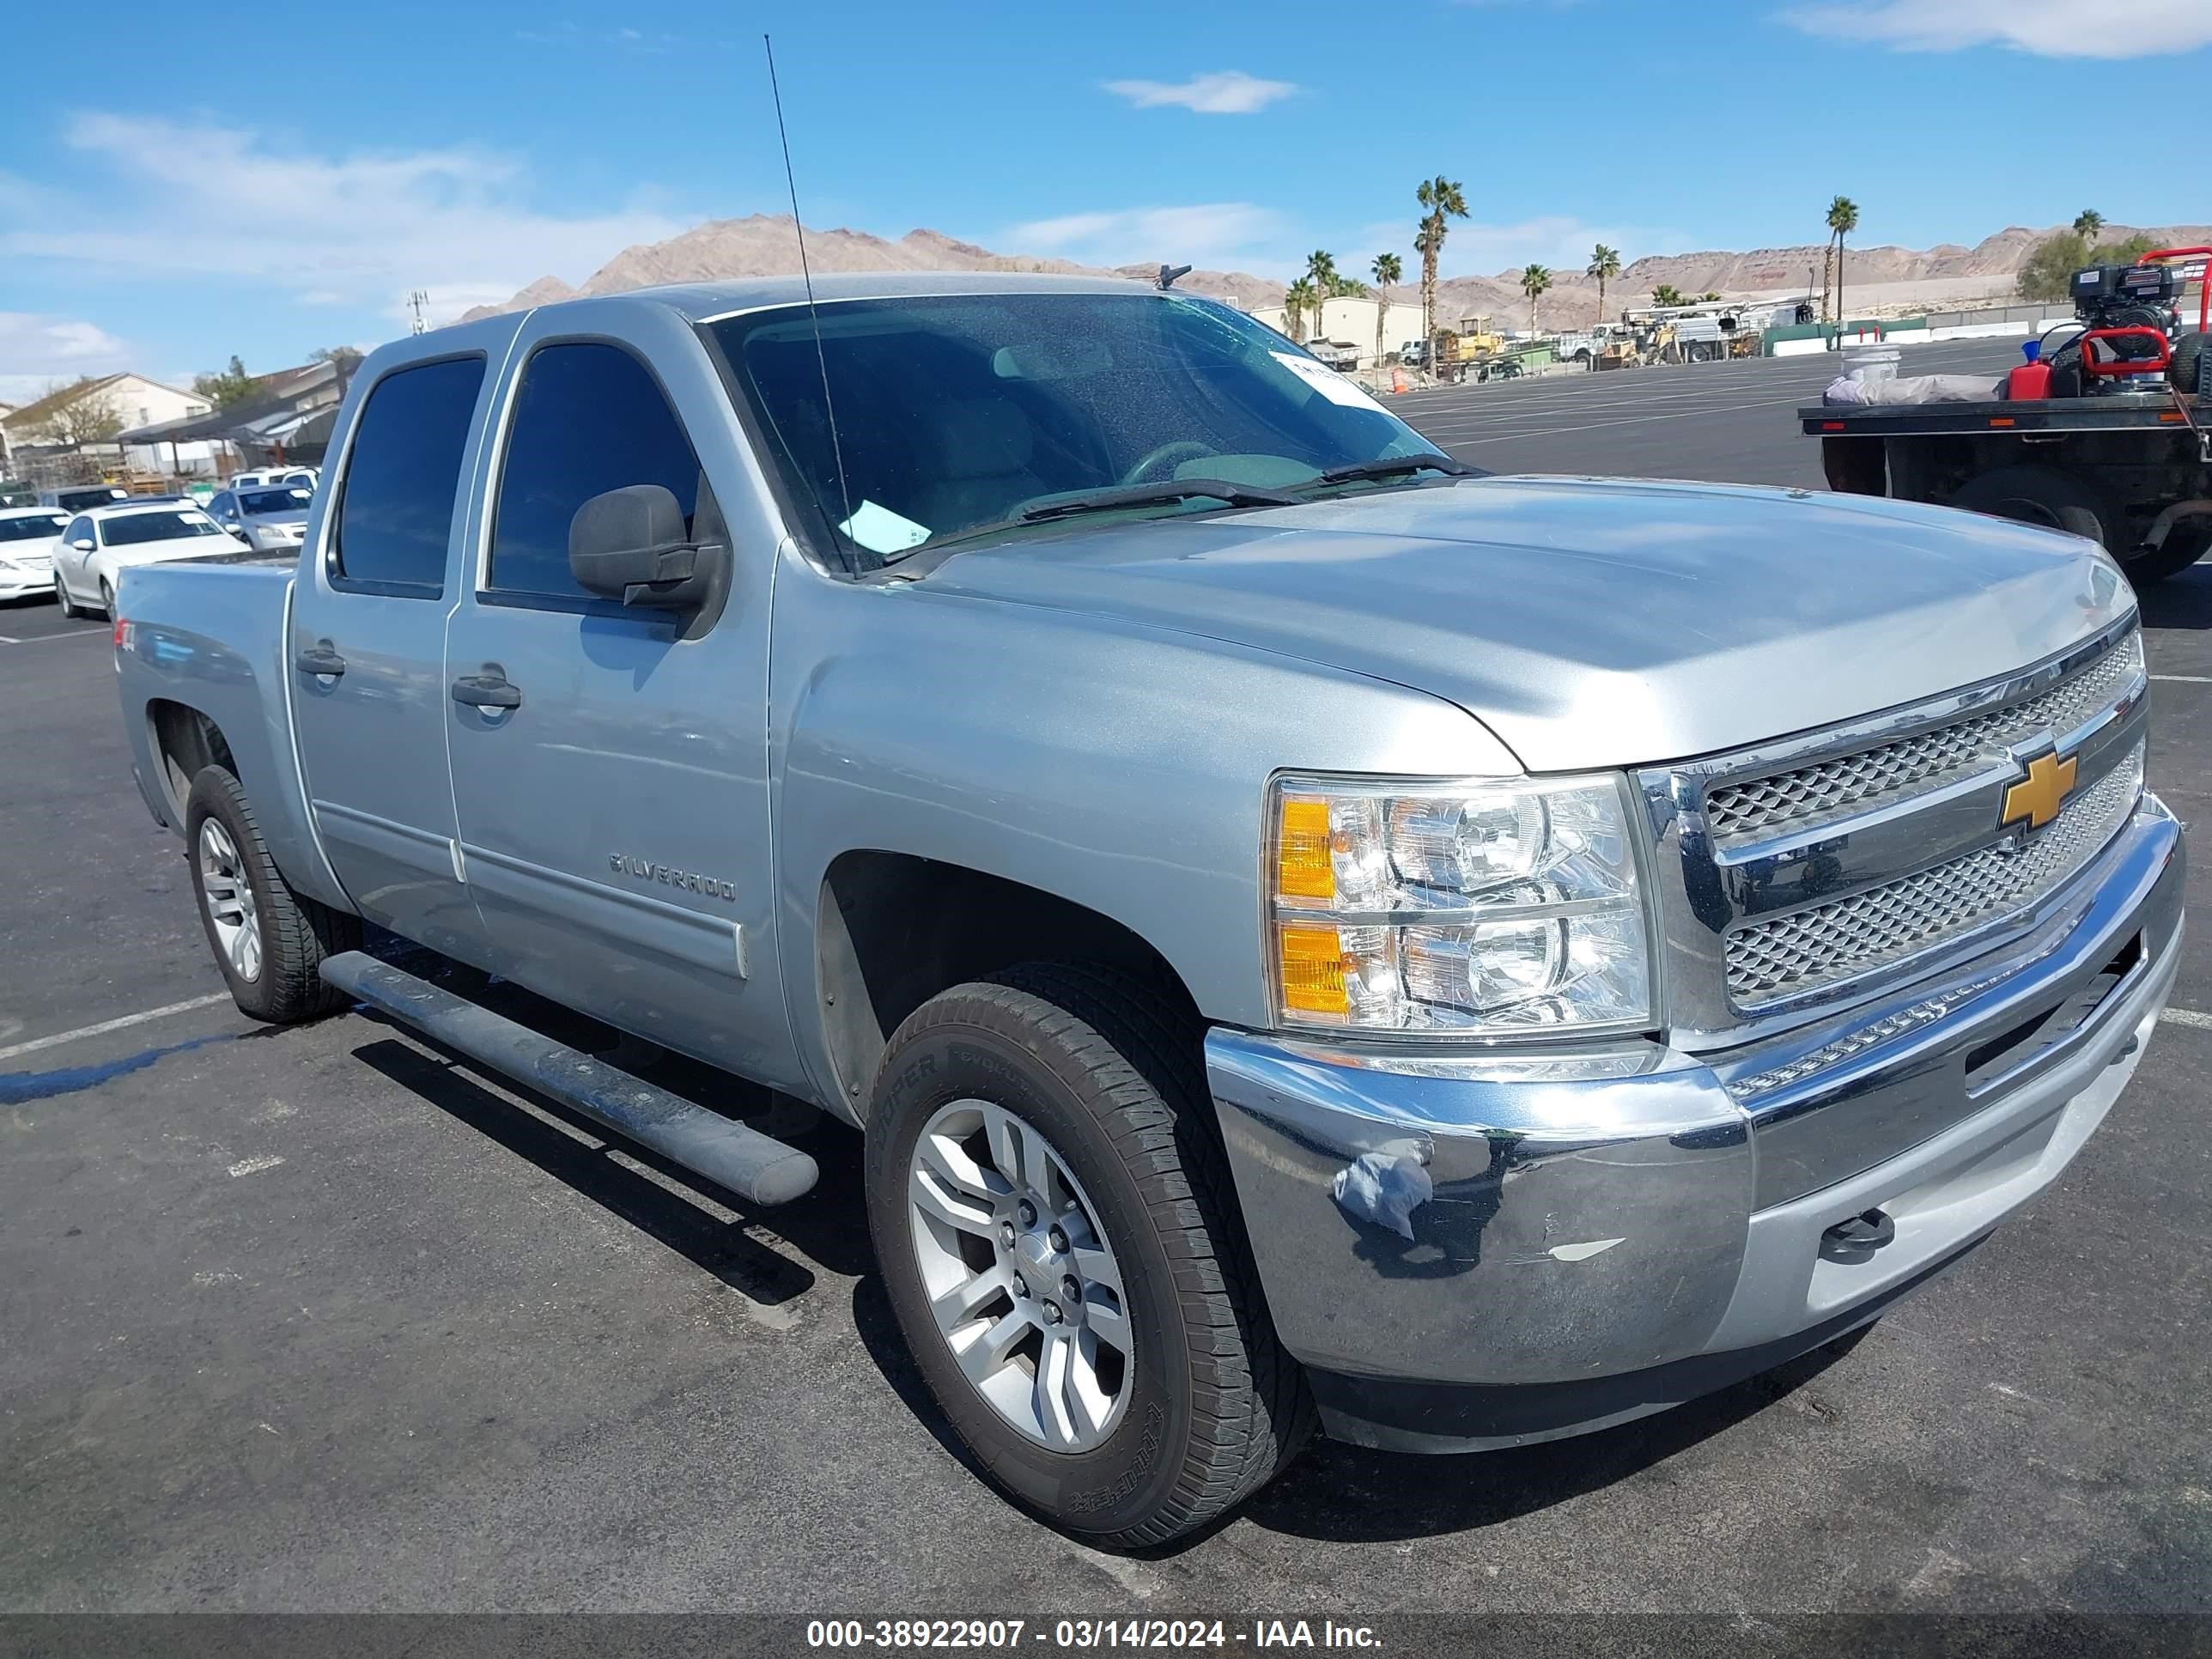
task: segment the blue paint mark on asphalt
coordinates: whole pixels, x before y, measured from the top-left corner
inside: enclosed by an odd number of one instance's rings
[[[91,1089],[115,1078],[150,1067],[170,1055],[234,1039],[235,1033],[221,1033],[143,1051],[118,1060],[94,1065],[61,1068],[46,1072],[0,1075],[0,1106],[15,1105]]]

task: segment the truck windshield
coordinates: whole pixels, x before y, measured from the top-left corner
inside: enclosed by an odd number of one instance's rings
[[[1214,301],[1175,294],[1006,293],[828,302],[819,307],[820,347],[804,306],[746,313],[710,325],[755,413],[771,437],[787,483],[848,542],[881,560],[976,532],[1034,533],[1066,523],[1066,509],[1024,517],[1036,504],[1128,486],[1199,480],[1248,487],[1237,499],[1164,490],[1101,497],[1097,510],[1145,516],[1229,511],[1282,492],[1399,486],[1422,477],[1424,467],[1372,468],[1375,462],[1432,457],[1439,471],[1463,471],[1359,388],[1250,319]]]

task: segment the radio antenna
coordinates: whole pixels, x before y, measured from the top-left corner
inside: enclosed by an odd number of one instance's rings
[[[783,158],[810,317],[824,400],[825,413],[845,519],[840,527],[852,524],[854,514],[837,428],[823,344],[799,206],[770,37],[765,33],[763,38]],[[843,532],[849,538],[853,532],[848,528]]]

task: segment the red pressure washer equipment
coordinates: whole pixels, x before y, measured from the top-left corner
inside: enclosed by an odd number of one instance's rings
[[[2178,392],[2212,396],[2212,294],[2203,283],[2203,262],[2212,247],[2176,247],[2152,251],[2135,264],[2093,267],[2075,272],[2069,284],[2077,319],[2076,331],[2048,354],[2053,368],[2049,391],[2053,396],[2111,395],[2165,397]],[[2166,262],[2195,258],[2200,283],[2200,313],[2197,329],[2185,331],[2178,304],[2191,273],[2188,266]]]

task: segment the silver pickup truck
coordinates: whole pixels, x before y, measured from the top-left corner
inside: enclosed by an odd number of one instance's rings
[[[815,1107],[863,1132],[867,1216],[888,1295],[934,1398],[990,1479],[1057,1525],[1117,1547],[1159,1541],[1207,1522],[1268,1480],[1313,1426],[1363,1444],[1437,1450],[1516,1444],[1626,1421],[1753,1373],[1875,1320],[2053,1182],[2116,1102],[2168,995],[2181,935],[2182,835],[2144,780],[2148,690],[2133,595],[2111,560],[2083,539],[1934,507],[1789,489],[1473,474],[1279,336],[1216,302],[1124,283],[957,276],[748,282],[589,299],[438,331],[378,350],[354,379],[296,566],[129,571],[115,629],[122,705],[145,804],[184,839],[207,937],[241,1009],[280,1022],[363,1004],[714,1181],[746,1206],[791,1200],[815,1182],[807,1152],[456,993],[435,952],[645,1041]]]

